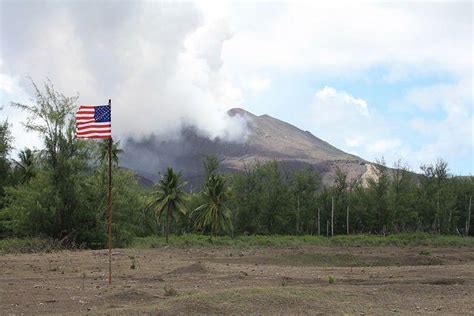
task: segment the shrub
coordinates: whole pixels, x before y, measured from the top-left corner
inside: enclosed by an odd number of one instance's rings
[[[330,284],[334,284],[335,282],[335,277],[331,275],[328,275],[327,277],[329,285]]]

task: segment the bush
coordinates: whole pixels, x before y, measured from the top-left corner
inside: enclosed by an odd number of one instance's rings
[[[330,284],[334,284],[335,282],[335,277],[331,275],[328,275],[327,277],[329,285]]]

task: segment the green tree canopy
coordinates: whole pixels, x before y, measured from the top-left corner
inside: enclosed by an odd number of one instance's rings
[[[205,203],[200,206],[193,211],[193,217],[197,229],[201,230],[209,226],[211,230],[211,236],[215,236],[221,232],[230,232],[232,228],[231,211],[226,205],[229,194],[229,189],[226,185],[226,180],[224,176],[217,174],[212,174],[207,179],[204,186],[203,194]]]
[[[179,211],[183,213],[186,213],[186,195],[184,191],[184,187],[186,183],[181,180],[181,173],[177,173],[171,168],[167,168],[166,172],[162,175],[157,185],[157,189],[153,192],[147,207],[152,208],[160,220],[165,214],[166,218],[166,243],[169,239],[171,221],[173,220],[176,212]]]

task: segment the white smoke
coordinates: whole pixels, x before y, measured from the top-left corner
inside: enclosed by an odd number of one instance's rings
[[[71,3],[49,2],[1,2],[0,7],[0,21],[1,55],[0,74],[18,79],[25,91],[31,91],[31,86],[25,77],[29,76],[39,82],[48,77],[55,85],[56,89],[70,95],[79,92],[81,104],[101,104],[112,98],[114,135],[122,137],[129,136],[139,137],[151,134],[160,135],[176,135],[184,125],[194,125],[202,134],[211,138],[220,137],[229,140],[243,140],[246,134],[245,122],[240,118],[232,118],[227,115],[227,110],[240,104],[241,94],[233,85],[222,67],[221,54],[223,43],[233,36],[225,22],[208,21],[192,3],[84,2]]]

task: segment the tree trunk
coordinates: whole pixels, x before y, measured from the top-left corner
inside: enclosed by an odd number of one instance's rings
[[[471,211],[472,201],[472,197],[471,195],[469,201],[469,205],[468,212],[466,222],[466,236],[469,236],[470,225],[471,217]]]
[[[346,226],[347,234],[348,236],[350,232],[349,225],[349,205],[347,205],[346,216]]]
[[[327,220],[327,225],[326,229],[327,237],[329,237],[329,220]]]
[[[331,214],[331,237],[335,236],[334,235],[334,197],[332,197],[332,201]]]
[[[166,225],[166,242],[168,245],[169,235],[170,228],[169,221],[170,213],[170,209],[167,210]]]
[[[438,234],[439,234],[441,229],[440,226],[440,222],[439,218],[440,214],[440,193],[438,188],[437,195],[437,208],[436,213],[438,218],[437,222],[437,226]]]
[[[317,224],[318,236],[320,235],[320,208],[318,208],[317,220],[318,220]]]
[[[449,213],[448,222],[448,226],[446,231],[447,231],[449,235],[451,233],[451,229],[452,225],[451,227],[452,214],[453,210],[451,209]]]
[[[299,232],[299,225],[300,209],[300,198],[298,195],[297,202],[297,207],[296,224],[296,233],[298,236]]]

